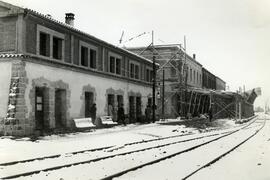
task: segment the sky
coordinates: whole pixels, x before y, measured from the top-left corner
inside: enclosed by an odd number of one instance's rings
[[[263,106],[266,102],[270,103],[270,82],[269,84],[270,73],[270,0],[264,0],[165,0],[75,0],[4,0],[6,2],[35,10],[44,14],[50,14],[53,18],[64,22],[65,13],[72,12],[75,14],[75,27],[107,42],[118,45],[122,33],[124,30],[123,42],[122,46],[130,47],[135,46],[148,46],[151,42],[151,31],[154,31],[154,44],[182,44],[186,35],[187,45],[187,53],[191,55],[195,52],[197,61],[214,74],[226,81],[227,85],[231,91],[235,91],[241,87],[247,90],[258,87],[262,87],[262,96],[258,97],[255,102],[255,106]],[[130,41],[127,40],[145,32],[147,33]]]

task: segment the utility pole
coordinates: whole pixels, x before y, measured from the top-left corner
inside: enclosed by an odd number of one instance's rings
[[[241,121],[242,117],[242,104],[240,99],[239,106],[239,118]]]
[[[162,85],[162,117],[164,121],[165,117],[165,112],[164,114],[165,110],[164,112],[165,109],[165,105],[164,107],[165,103],[164,101],[165,99],[165,72],[163,68],[163,72]]]
[[[156,88],[155,90],[156,82],[156,67],[155,58],[156,58],[154,54],[154,31],[152,31],[152,46],[153,50],[152,48],[153,62],[152,61],[153,69],[153,84],[152,91],[153,89],[152,95],[153,99],[152,110],[152,122],[154,123],[156,119],[155,118],[156,103],[155,102],[155,94]]]
[[[187,78],[188,78],[187,76],[188,72],[186,71],[184,82],[184,113],[186,117],[187,115]],[[186,68],[186,36],[184,36],[184,65],[183,63],[184,68],[182,69]]]

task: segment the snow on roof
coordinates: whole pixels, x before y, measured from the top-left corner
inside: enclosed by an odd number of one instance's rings
[[[24,54],[10,53],[2,53],[4,54],[0,54],[0,58],[25,58],[30,56]]]

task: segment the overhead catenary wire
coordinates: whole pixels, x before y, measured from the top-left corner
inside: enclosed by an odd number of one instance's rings
[[[118,45],[124,44],[138,38],[144,35],[149,34],[151,33],[149,32],[144,32],[130,38],[124,41],[123,42],[124,31],[122,31],[122,33],[121,37],[119,41],[120,44]]]

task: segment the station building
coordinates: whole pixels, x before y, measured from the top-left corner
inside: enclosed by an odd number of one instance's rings
[[[95,103],[97,108],[97,117],[107,115],[109,110],[108,106],[112,105],[114,114],[112,119],[116,120],[115,115],[119,104],[124,104],[125,113],[129,116],[130,122],[136,122],[143,114],[147,103],[151,103],[152,90],[151,86],[152,62],[146,58],[140,56],[121,48],[115,46],[79,30],[74,27],[74,14],[67,12],[65,23],[54,20],[50,15],[44,15],[32,10],[19,7],[0,1],[0,84],[0,134],[21,136],[33,134],[43,131],[53,131],[59,129],[73,128],[73,119],[87,117],[91,115],[89,111],[90,107]]]
[[[150,48],[144,47],[131,47],[127,48],[128,50],[145,57],[150,60],[153,58],[153,54],[156,58],[156,62],[160,65],[160,69],[157,72],[157,78],[159,90],[158,108],[157,110],[160,117],[165,116],[165,118],[173,118],[177,117],[182,116],[187,113],[189,104],[189,99],[191,95],[191,91],[193,91],[196,89],[202,89],[203,83],[203,67],[196,59],[195,53],[192,57],[186,53],[183,48],[180,44],[168,44],[166,45],[156,45]],[[164,74],[164,85],[165,83],[164,94],[165,103],[162,107],[162,90],[163,72]],[[190,111],[194,112],[191,108]],[[164,110],[161,108],[164,107]]]

